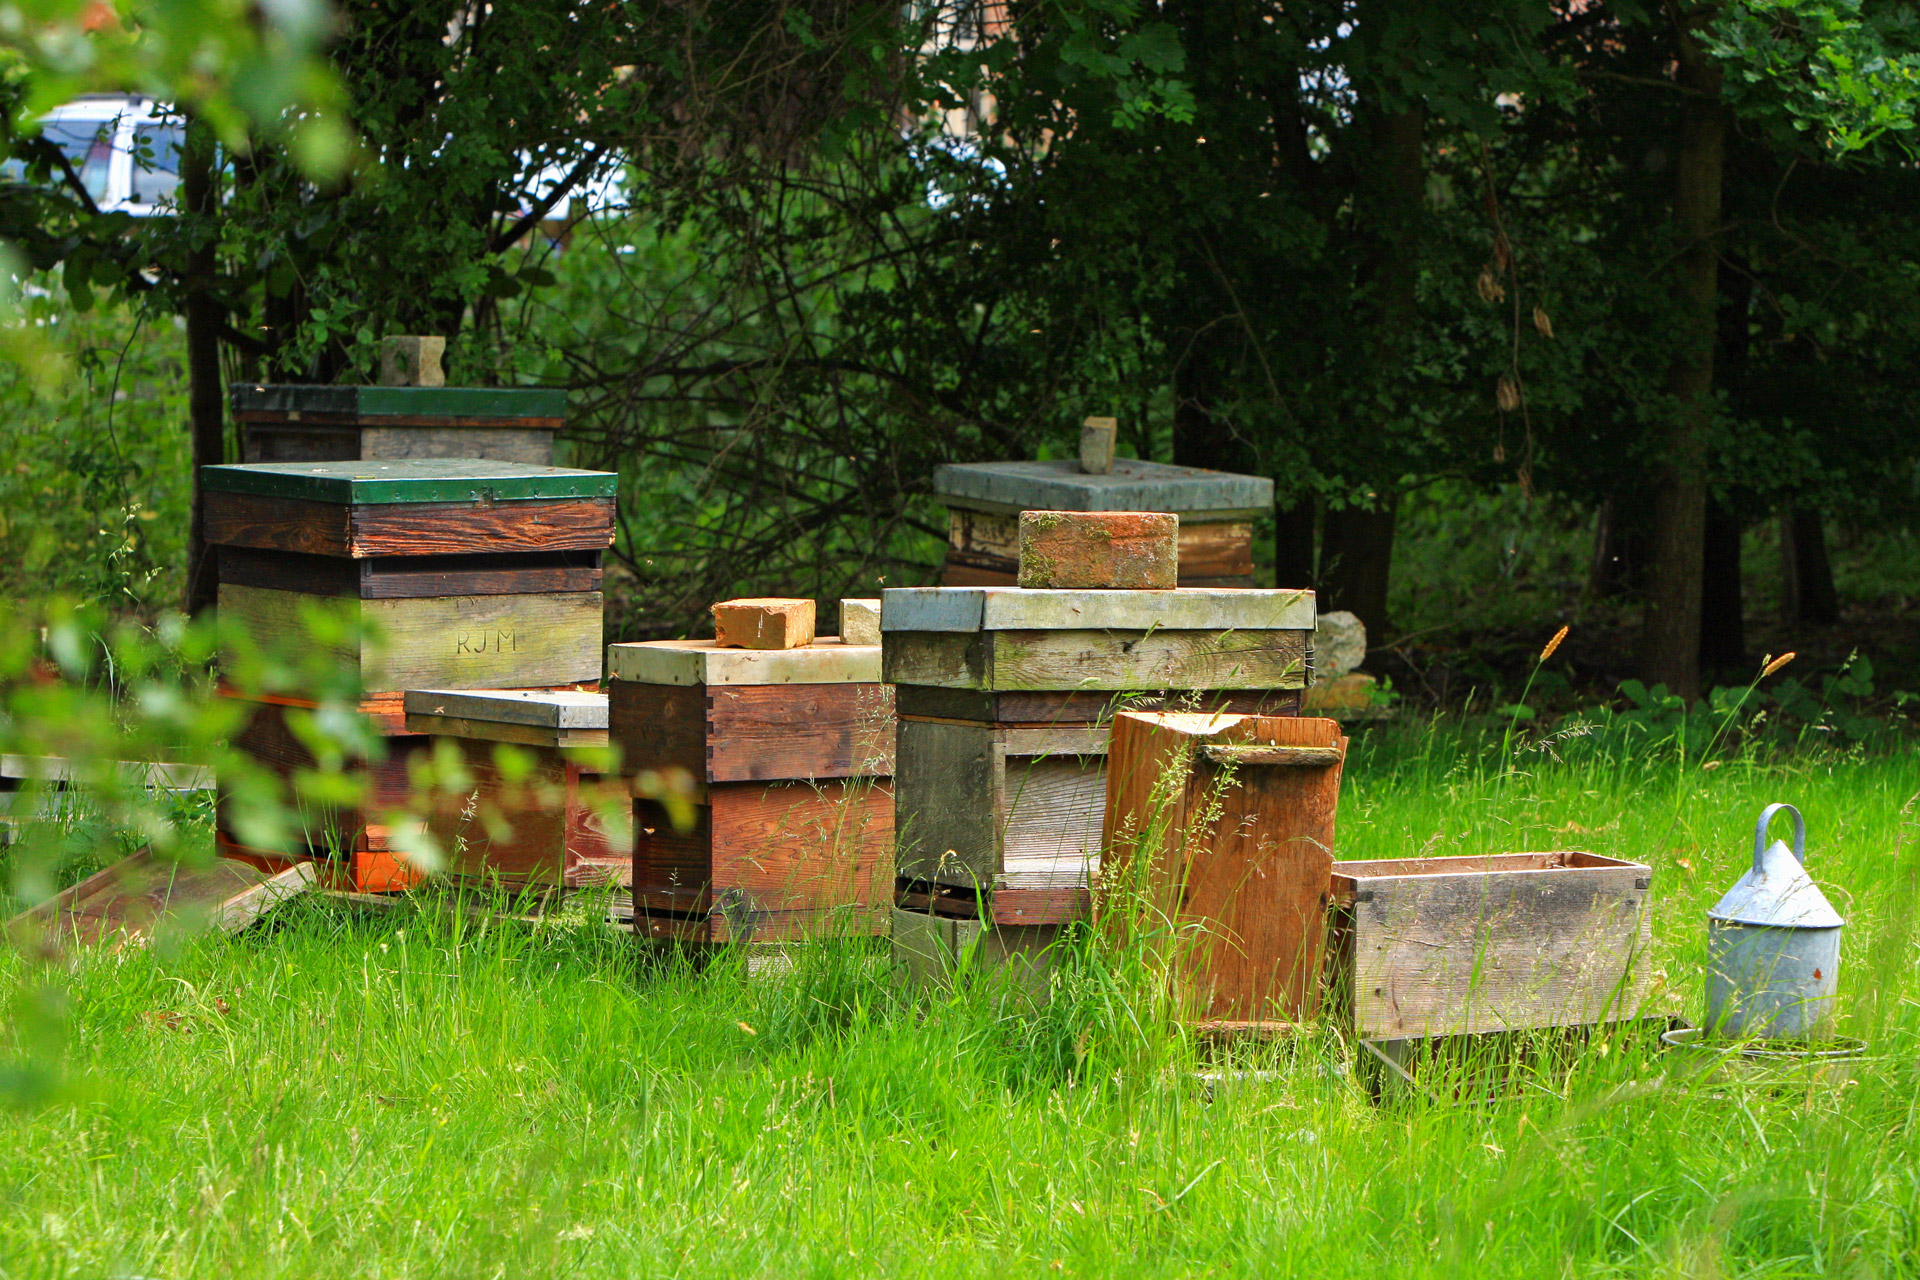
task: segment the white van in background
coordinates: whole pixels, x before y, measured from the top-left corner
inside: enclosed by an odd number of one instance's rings
[[[41,121],[42,134],[62,148],[99,210],[148,217],[171,212],[177,196],[184,121],[160,104],[142,97],[115,94],[86,96],[50,111]],[[24,162],[11,158],[0,166],[0,181],[20,182],[24,175]]]

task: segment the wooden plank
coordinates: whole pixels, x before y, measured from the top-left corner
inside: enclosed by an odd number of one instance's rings
[[[1109,722],[1116,712],[1123,709],[1217,711],[1251,714],[1290,715],[1298,712],[1301,694],[1296,690],[1099,692],[998,691],[896,685],[896,703],[900,716],[1021,725],[1089,724]]]
[[[354,506],[493,503],[582,499],[612,499],[617,491],[618,474],[472,458],[422,458],[343,460],[318,462],[211,465],[202,468],[202,486],[207,491]]]
[[[426,736],[456,738],[559,749],[578,748],[602,748],[611,744],[608,730],[556,730],[521,724],[426,714],[408,714],[404,719],[409,732]]]
[[[363,599],[412,598],[453,595],[520,594],[599,590],[603,584],[598,551],[541,552],[489,555],[412,556],[354,560],[342,557],[229,546],[218,549],[219,581],[230,584]]]
[[[810,599],[771,598],[744,598],[716,603],[710,607],[716,629],[715,642],[717,647],[757,650],[791,650],[811,645],[815,637],[815,602]]]
[[[612,544],[613,506],[611,499],[509,502],[486,505],[466,503],[349,507],[328,503],[209,491],[205,496],[207,541],[211,544],[344,557],[415,556],[542,551],[600,551]]]
[[[610,742],[620,749],[622,770],[628,774],[680,770],[693,779],[705,781],[707,768],[707,689],[703,686],[641,683],[629,680],[613,680],[608,685]],[[610,646],[610,654],[627,646]]]
[[[404,704],[409,715],[443,716],[563,731],[601,731],[603,735],[609,724],[608,694],[596,691],[561,689],[417,689],[405,692]]]
[[[1110,474],[1083,473],[1077,458],[1043,461],[1016,461],[940,465],[933,470],[932,485],[936,497],[1018,510],[1159,511],[1186,514],[1208,511],[1258,512],[1272,508],[1274,485],[1270,479],[1134,459],[1116,459]]]
[[[1050,756],[1005,761],[1005,779],[998,801],[1001,836],[1000,874],[996,879],[995,896],[1003,889],[1082,889],[1097,878],[1100,861],[1101,833],[1106,801],[1106,760],[1101,756]]]
[[[714,783],[891,775],[894,764],[894,706],[892,686],[875,683],[768,686],[713,686],[709,687],[705,777]]]
[[[1176,587],[1178,574],[1178,516],[1165,512],[1124,512],[1025,511],[1020,518],[1019,575],[1020,588],[1060,590],[1113,589],[1139,591],[1171,591]]]
[[[119,947],[144,944],[169,923],[185,928],[203,924],[224,932],[238,932],[278,904],[307,891],[313,880],[313,866],[304,863],[271,873],[223,860],[201,867],[160,861],[144,849],[13,918],[5,930],[15,944],[53,953],[68,945]]]
[[[344,666],[357,670],[368,691],[397,692],[412,688],[519,688],[593,682],[599,678],[603,597],[597,592],[326,602],[349,616],[356,614],[365,628],[357,645],[347,640],[331,650]],[[325,598],[223,583],[218,594],[221,615],[241,625],[264,647],[277,643],[311,645],[301,609]]]
[[[987,690],[1171,690],[1300,689],[1307,683],[1307,631],[1101,631],[887,632],[882,673],[889,683]]]
[[[940,585],[944,587],[1013,587],[1017,585],[1017,565],[1011,561],[998,568],[983,567],[958,558],[950,551],[941,571]],[[1247,573],[1220,576],[1190,573],[1183,568],[1178,579],[1178,587],[1200,589],[1253,589],[1260,586],[1250,568]]]
[[[723,648],[708,640],[673,640],[614,644],[607,648],[607,668],[611,680],[677,686],[813,683],[877,683],[881,681],[881,647],[845,644],[834,638],[824,638],[805,648],[790,650],[748,650]]]
[[[1452,859],[1410,860],[1416,872],[1371,874],[1369,862],[1340,862],[1338,872],[1353,883],[1351,1000],[1355,1031],[1369,1039],[1395,1039],[1584,1024],[1632,1014],[1643,1000],[1649,977],[1642,959],[1650,940],[1649,867],[1597,858],[1595,865],[1512,868],[1500,860],[1466,859],[1458,872],[1446,866]]]
[[[1125,713],[1115,719],[1104,832],[1109,856],[1095,908],[1107,929],[1165,940],[1189,1017],[1233,1021],[1300,1020],[1317,1009],[1339,782],[1345,744],[1335,721],[1178,713]],[[1301,748],[1333,753],[1327,763],[1305,766],[1277,748]],[[1213,759],[1209,748],[1242,747]]]
[[[457,789],[437,789],[428,800],[427,828],[442,848],[448,874],[456,878],[497,882],[512,887],[539,885],[568,886],[606,882],[624,860],[631,867],[632,841],[627,825],[632,797],[623,781],[589,773],[554,748],[527,748],[522,761],[527,770],[510,773],[501,767],[498,743],[456,740],[472,783]]]
[[[1244,590],[1187,588],[1150,592],[1103,590],[1025,590],[1018,588],[915,587],[886,589],[882,594],[884,632],[967,632],[1013,630],[1232,631],[1313,630],[1316,617],[1314,593],[1302,590]]]
[[[381,418],[382,425],[246,422],[242,424],[241,458],[245,464],[420,458],[475,458],[537,466],[552,465],[555,433],[554,424],[530,426],[518,421],[454,424],[432,420],[412,426]]]
[[[922,880],[991,886],[1000,869],[996,799],[1005,777],[1005,758],[992,725],[902,721],[899,725],[895,774],[897,817],[901,837],[897,857],[899,874]]]
[[[1091,891],[1084,884],[1038,888],[1033,887],[1003,886],[994,890],[990,898],[990,915],[995,924],[1016,926],[1071,923],[1088,919],[1091,914]]]

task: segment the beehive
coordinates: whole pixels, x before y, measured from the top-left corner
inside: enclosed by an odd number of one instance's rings
[[[610,734],[627,771],[689,786],[694,799],[692,826],[676,826],[671,805],[644,797],[635,801],[632,887],[637,929],[658,936],[713,941],[779,941],[824,933],[883,934],[893,875],[893,702],[891,689],[880,680],[880,647],[828,639],[782,651],[723,648],[702,640],[618,644],[608,647]]]
[[[442,386],[347,386],[241,384],[231,388],[231,411],[240,431],[243,463],[475,458],[542,466],[552,465],[554,434],[564,423],[568,399],[564,390],[515,388],[450,388]]]

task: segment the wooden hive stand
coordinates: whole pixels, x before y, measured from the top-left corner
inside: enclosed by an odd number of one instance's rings
[[[1078,460],[1018,461],[940,465],[933,472],[934,496],[949,509],[949,544],[941,582],[948,586],[1012,586],[1019,571],[1020,515],[1026,511],[1167,513],[1178,516],[1178,585],[1185,587],[1253,587],[1252,524],[1273,509],[1273,481],[1265,478],[1123,458],[1113,460],[1107,473],[1088,473]]]
[[[928,911],[966,915],[998,928],[1042,927],[1051,939],[1064,924],[1088,918],[1107,801],[1108,734],[1114,713],[1125,708],[1293,715],[1308,677],[1315,600],[1311,592],[1207,589],[1054,591],[1011,588],[911,588],[888,590],[882,600],[884,675],[895,687],[900,717],[896,782],[901,839],[894,936],[910,937]]]
[[[448,874],[455,879],[517,888],[536,887],[584,888],[627,885],[631,876],[631,794],[620,773],[608,769],[608,696],[596,690],[416,690],[405,695],[408,730],[453,742],[473,783],[467,788],[435,790],[425,824],[444,854]]]
[[[699,941],[787,941],[811,936],[884,933],[893,875],[894,691],[880,680],[880,648],[829,638],[791,649],[730,649],[702,639],[618,644],[608,647],[611,737],[643,796],[635,801],[632,883],[636,933]],[[678,788],[693,801],[677,823],[672,801],[644,796],[649,787],[658,794]]]
[[[407,756],[426,745],[426,736],[407,729],[402,697],[406,688],[535,689],[598,683],[602,636],[601,554],[611,542],[615,475],[472,459],[220,466],[203,468],[207,540],[219,549],[219,609],[223,622],[240,624],[257,648],[279,654],[294,671],[294,686],[255,699],[235,744],[284,779],[317,764],[288,716],[312,713],[329,694],[360,689],[360,708],[386,742],[385,759],[362,762],[372,790],[363,805],[351,808],[308,807],[301,847],[288,852],[264,851],[241,843],[223,818],[222,851],[266,866],[304,855],[345,859],[352,889],[403,889],[418,876],[399,858],[383,816],[410,795]],[[308,625],[318,614],[332,614],[333,639],[316,646]],[[223,662],[244,662],[243,651],[229,649]]]

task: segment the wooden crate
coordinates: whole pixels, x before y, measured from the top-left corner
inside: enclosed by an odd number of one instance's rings
[[[1650,867],[1581,851],[1336,862],[1332,867],[1333,984],[1360,1039],[1385,1041],[1587,1024],[1635,1015],[1644,998],[1649,977],[1643,958],[1650,939]]]
[[[1335,721],[1317,718],[1123,712],[1114,719],[1104,834],[1107,857],[1095,905],[1102,926],[1117,936],[1142,938],[1167,950],[1180,1004],[1189,1016],[1216,1024],[1286,1024],[1312,1016],[1319,1006],[1326,907],[1330,886],[1339,786],[1346,744]]]
[[[990,918],[1006,924],[1050,924],[1085,918],[1106,803],[1107,734],[1113,712],[1132,705],[1291,715],[1307,682],[1314,607],[1312,593],[1189,589],[1149,592],[939,588],[891,590],[883,598],[884,675],[895,684],[901,719],[896,774],[902,843],[898,861],[902,877],[979,890],[991,897]]]
[[[631,793],[624,778],[603,768],[608,744],[607,694],[580,690],[417,690],[406,693],[407,727],[415,733],[455,741],[473,786],[436,790],[428,803],[426,826],[443,851],[449,876],[516,887],[549,885],[569,888],[628,884],[632,870]],[[515,768],[504,767],[501,748],[521,754]]]
[[[1252,523],[1272,510],[1273,485],[1270,479],[1128,459],[1116,459],[1109,474],[1083,474],[1077,460],[1027,461],[943,465],[934,469],[934,496],[949,507],[949,545],[942,581],[947,586],[1012,586],[1017,576],[1018,515],[1026,510],[1166,512],[1179,515],[1179,583],[1189,587],[1253,587]]]
[[[241,384],[231,388],[232,413],[240,432],[243,463],[432,458],[475,458],[544,466],[552,464],[554,433],[565,424],[567,392],[555,389]]]
[[[271,464],[204,468],[207,540],[221,548],[220,610],[245,624],[257,643],[312,647],[303,618],[317,607],[336,611],[354,624],[324,657],[355,675],[369,693],[395,693],[417,687],[514,688],[563,685],[599,679],[602,608],[598,556],[611,541],[614,475],[467,459],[356,463]]]
[[[781,941],[824,932],[855,934],[883,933],[893,880],[893,690],[880,682],[880,648],[875,645],[848,645],[831,638],[790,650],[722,649],[710,641],[661,641],[608,647],[610,734],[628,773],[655,787],[680,785],[695,799],[691,828],[676,827],[671,806],[653,798],[636,799],[632,888],[638,932],[714,941]]]

